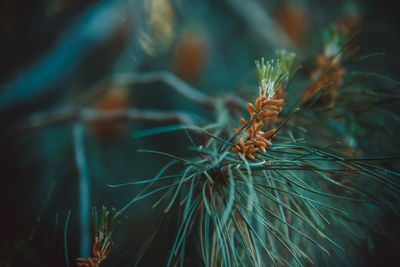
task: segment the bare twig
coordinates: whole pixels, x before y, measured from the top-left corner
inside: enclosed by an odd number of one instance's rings
[[[190,112],[182,111],[147,110],[127,109],[115,111],[103,111],[90,108],[73,106],[53,111],[36,113],[14,126],[11,126],[5,135],[10,136],[23,132],[43,128],[79,122],[112,121],[132,121],[155,122],[176,122],[184,124],[194,124],[202,127],[210,122],[201,116]],[[161,82],[167,85],[178,93],[195,103],[209,109],[216,110],[221,98],[223,105],[230,109],[238,109],[245,110],[246,104],[245,100],[235,95],[229,94],[217,97],[210,96],[194,88],[171,73],[163,71],[138,74],[134,74],[130,73],[114,75],[110,79],[106,79],[100,82],[91,89],[97,91],[98,87],[102,87],[107,83],[119,85],[130,86],[137,84],[144,84]],[[85,98],[90,98],[88,94]]]
[[[89,257],[90,253],[90,189],[90,180],[86,161],[84,143],[85,130],[85,126],[81,123],[76,123],[73,128],[73,140],[75,155],[75,161],[79,176],[79,204],[80,216],[79,216],[81,232],[80,253],[83,257]]]
[[[156,122],[177,122],[187,124],[204,125],[208,123],[208,120],[196,114],[188,112],[182,111],[145,110],[128,109],[116,111],[102,111],[90,108],[76,107],[68,107],[57,111],[43,112],[33,115],[15,129],[11,130],[13,134],[31,130],[35,130],[53,126],[79,122],[111,121],[133,121]]]
[[[112,84],[130,86],[130,85],[141,84],[155,83],[159,82],[164,83],[181,95],[193,102],[204,107],[208,108],[215,109],[217,104],[217,97],[208,95],[198,90],[185,82],[172,73],[164,71],[156,71],[154,72],[132,74],[134,73],[117,74],[112,77],[110,83]],[[229,94],[229,95],[222,96],[225,105],[232,107],[230,108],[245,109],[246,101],[237,96]]]
[[[179,78],[172,73],[165,71],[152,71],[154,72],[140,73],[124,73],[116,74],[106,79],[100,81],[88,90],[88,93],[82,97],[83,101],[80,102],[86,104],[89,99],[93,99],[93,91],[97,93],[99,92],[99,88],[103,88],[105,84],[128,86],[156,83],[163,83],[176,92],[194,103],[207,108],[215,109],[217,104],[218,97],[208,95],[195,88]],[[242,109],[246,106],[246,101],[235,95],[228,94],[221,97],[226,106],[233,108]]]
[[[178,77],[171,73],[163,71],[158,71],[160,72],[156,72],[133,74],[119,74],[112,76],[111,81],[112,84],[122,85],[145,84],[151,83],[160,82],[167,84],[171,88],[175,90],[175,91],[193,102],[207,107],[211,107],[215,106],[215,100],[211,97],[204,93],[196,89],[180,79]]]
[[[66,265],[67,267],[71,266],[69,264],[68,247],[68,240],[67,236],[68,232],[68,227],[70,216],[70,211],[69,209],[66,219],[64,229],[64,253],[66,261]]]

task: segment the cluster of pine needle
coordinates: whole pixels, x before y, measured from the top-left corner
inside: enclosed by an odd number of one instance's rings
[[[285,50],[278,50],[275,59],[256,61],[258,77],[258,96],[248,96],[247,111],[237,118],[227,105],[216,108],[216,117],[229,117],[207,126],[183,125],[173,128],[184,131],[192,144],[193,157],[187,158],[156,151],[147,151],[158,155],[171,157],[171,162],[164,166],[152,179],[133,182],[133,184],[146,184],[146,188],[123,208],[120,213],[139,200],[156,195],[157,199],[153,207],[159,207],[168,215],[172,209],[177,211],[178,224],[175,241],[171,246],[166,266],[184,266],[186,261],[188,242],[196,244],[198,257],[202,259],[202,266],[285,266],[304,265],[343,260],[352,261],[351,249],[360,245],[368,238],[369,231],[379,231],[379,226],[371,220],[375,215],[388,210],[396,211],[396,196],[400,191],[399,174],[380,165],[386,158],[369,158],[368,150],[348,140],[357,140],[360,136],[353,134],[339,114],[356,114],[350,102],[363,100],[363,92],[348,90],[349,85],[357,82],[356,78],[345,83],[348,72],[345,63],[356,54],[351,37],[334,28],[328,32],[323,51],[315,56],[315,68],[309,75],[307,88],[301,88],[293,82],[296,73],[301,67],[302,57]],[[202,136],[205,143],[199,144],[194,136]],[[354,119],[361,129],[364,122]],[[365,100],[362,104],[368,107],[372,103]],[[143,248],[137,258],[142,258]],[[89,264],[80,266],[94,266]]]

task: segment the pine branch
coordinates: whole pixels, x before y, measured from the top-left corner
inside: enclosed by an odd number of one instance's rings
[[[190,112],[182,111],[145,110],[129,109],[114,111],[102,111],[91,108],[79,107],[66,107],[66,108],[54,111],[42,112],[32,115],[26,120],[15,127],[10,129],[9,134],[12,135],[28,131],[35,130],[60,125],[70,124],[78,122],[86,122],[86,123],[98,121],[123,121],[162,122],[176,122],[186,124],[204,125],[207,124],[208,120],[196,114]]]

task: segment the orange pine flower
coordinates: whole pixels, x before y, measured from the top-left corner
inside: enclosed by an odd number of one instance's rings
[[[339,88],[343,83],[343,78],[346,72],[341,65],[341,60],[342,54],[341,50],[342,44],[347,34],[342,28],[336,27],[331,30],[328,35],[328,39],[325,45],[324,52],[316,58],[317,69],[311,75],[313,82],[312,84],[303,96],[302,99],[306,101],[313,95],[320,90],[324,88],[326,90],[322,98],[323,101],[328,103],[328,106],[333,106],[335,103]]]
[[[317,58],[317,68],[312,74],[312,78],[314,82],[306,92],[303,96],[303,100],[308,100],[311,96],[322,88],[326,87],[327,92],[327,96],[330,100],[331,104],[336,98],[337,94],[337,89],[341,86],[343,82],[343,78],[345,74],[345,70],[341,67],[339,57],[333,58],[328,57],[325,55],[319,55]]]
[[[118,218],[120,217],[115,208],[113,208],[110,210],[102,206],[100,217],[96,209],[94,206],[92,209],[92,214],[94,226],[95,238],[95,242],[92,248],[93,257],[85,258],[76,258],[76,265],[79,267],[99,267],[103,261],[107,258],[114,244],[111,239],[116,230],[116,227],[121,224],[121,220]]]
[[[291,40],[297,45],[303,45],[309,31],[310,25],[309,21],[309,17],[303,9],[299,6],[293,5],[289,5],[284,3],[279,6],[276,12],[277,16],[276,15],[276,20],[279,25],[286,33]]]
[[[206,64],[207,60],[208,51],[207,42],[205,37],[201,35],[196,35],[194,33],[190,34],[185,34],[180,40],[176,47],[176,52],[172,58],[172,62],[174,69],[178,76],[187,81],[193,81],[197,79],[201,74]]]
[[[130,98],[128,91],[124,88],[120,87],[115,87],[109,89],[100,100],[96,106],[96,109],[100,111],[120,111],[129,107],[131,103]],[[117,139],[123,133],[124,129],[124,124],[120,122],[112,121],[96,121],[91,124],[91,128],[95,136],[105,141],[109,141]]]
[[[238,137],[238,143],[231,150],[235,152],[241,153],[243,157],[253,160],[257,160],[253,154],[259,151],[266,153],[266,147],[272,145],[271,139],[274,135],[276,129],[272,129],[266,132],[261,131],[265,122],[277,116],[282,111],[284,100],[273,96],[288,78],[288,73],[284,67],[280,64],[279,60],[274,63],[274,61],[264,63],[264,59],[261,59],[261,66],[258,61],[256,63],[258,72],[260,96],[256,99],[255,104],[247,103],[247,106],[250,117],[250,122],[246,121],[243,117],[239,119],[243,127],[242,129],[236,128],[233,130]]]
[[[112,247],[114,243],[112,242],[108,242],[108,245],[105,239],[100,239],[102,240],[98,240],[93,246],[92,251],[94,257],[88,258],[86,259],[82,258],[78,258],[76,259],[77,265],[79,267],[99,267],[101,263],[105,260],[110,252]]]

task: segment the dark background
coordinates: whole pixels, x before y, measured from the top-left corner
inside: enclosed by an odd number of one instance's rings
[[[255,58],[272,55],[277,45],[266,42],[227,1],[163,1],[168,7],[152,10],[143,1],[58,0],[54,1],[4,0],[0,2],[0,138],[1,204],[0,266],[65,266],[64,245],[65,220],[69,210],[71,215],[68,227],[68,245],[70,261],[79,256],[79,220],[78,173],[75,164],[71,121],[39,129],[24,129],[27,119],[39,112],[50,112],[66,106],[84,106],[102,109],[115,100],[106,93],[115,89],[114,85],[100,83],[114,74],[164,70],[172,72],[203,92],[214,94],[234,91],[243,95],[256,83],[252,64]],[[85,151],[90,179],[92,205],[105,205],[120,208],[139,192],[140,187],[111,188],[106,185],[151,178],[169,159],[136,152],[140,148],[171,152],[182,157],[189,154],[185,149],[189,142],[178,133],[159,137],[133,138],[134,134],[140,130],[168,124],[133,122],[117,126],[112,124],[100,125],[87,124],[85,130]],[[287,5],[300,8],[308,21],[306,31],[295,46],[298,52],[306,56],[318,54],[321,48],[322,30],[349,13],[361,22],[361,53],[384,52],[384,56],[371,59],[368,64],[356,67],[374,70],[400,81],[400,21],[396,1],[286,1]],[[156,221],[160,211],[150,209],[154,199],[137,204],[127,211],[128,218],[115,239],[116,246],[103,266],[127,266],[133,259]],[[118,97],[114,106],[121,108],[178,110],[189,110],[212,120],[212,114],[203,108],[191,103],[159,83],[121,88],[122,100]],[[362,247],[357,261],[359,266],[398,266],[398,253],[400,249],[399,217],[387,213],[379,219],[387,232],[379,234],[371,234],[371,240]],[[174,219],[169,219],[161,227],[161,233],[151,245],[140,266],[160,266],[165,260],[175,233]],[[282,1],[256,1],[276,21]],[[161,17],[159,24],[148,24],[152,12]],[[397,152],[399,147],[385,146],[381,154]],[[305,62],[304,70],[312,68],[313,62]],[[201,261],[194,256],[189,266]],[[182,54],[194,60],[189,61],[179,58]],[[107,129],[99,132],[96,127]]]

